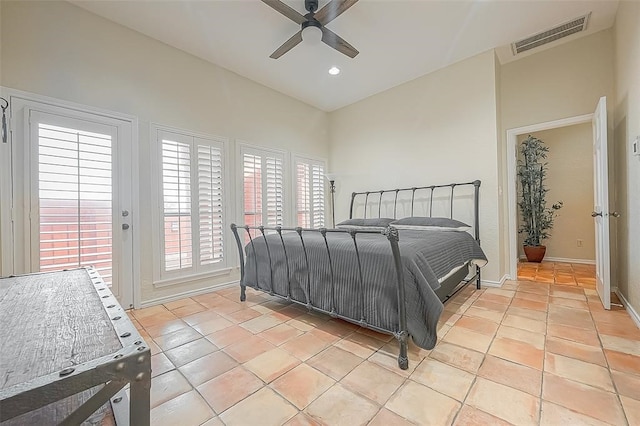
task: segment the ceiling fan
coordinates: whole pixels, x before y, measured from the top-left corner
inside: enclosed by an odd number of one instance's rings
[[[271,54],[270,58],[277,59],[304,40],[302,34],[306,27],[314,27],[319,29],[322,33],[321,41],[329,46],[350,57],[353,58],[360,53],[355,48],[326,27],[326,25],[355,4],[359,0],[332,0],[318,11],[318,0],[305,0],[305,9],[309,12],[304,16],[286,4],[279,0],[261,0],[266,4],[293,21],[301,25],[301,29]]]

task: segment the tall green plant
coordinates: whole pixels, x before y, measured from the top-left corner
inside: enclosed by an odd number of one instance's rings
[[[520,144],[520,152],[523,156],[518,162],[518,169],[517,173],[520,183],[521,196],[518,204],[522,218],[522,223],[518,232],[525,234],[524,244],[530,246],[541,246],[543,240],[549,238],[556,213],[563,205],[562,200],[555,203],[548,209],[546,205],[546,194],[548,190],[545,185],[547,170],[547,164],[545,160],[549,149],[542,140],[529,135],[527,139]]]

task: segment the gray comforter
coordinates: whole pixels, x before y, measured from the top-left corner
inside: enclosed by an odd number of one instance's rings
[[[363,278],[361,283],[357,258],[352,237],[347,233],[327,233],[327,240],[331,255],[331,268],[324,239],[319,232],[303,232],[309,265],[308,269],[299,235],[295,232],[283,233],[284,246],[278,234],[267,235],[268,251],[264,238],[259,237],[245,247],[246,261],[243,283],[248,286],[272,291],[285,296],[290,293],[293,299],[306,303],[308,298],[313,306],[329,311],[334,308],[337,313],[356,320],[364,319],[368,324],[392,331],[398,331],[397,280],[390,243],[385,235],[364,233],[356,235]],[[483,266],[486,262],[485,255],[475,240],[466,232],[419,231],[399,230],[399,246],[404,269],[408,331],[417,345],[426,349],[434,348],[437,337],[437,323],[444,306],[434,291],[440,287],[439,280],[455,269],[471,261]],[[272,268],[268,268],[270,255]]]

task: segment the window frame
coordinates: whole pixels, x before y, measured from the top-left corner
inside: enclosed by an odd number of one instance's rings
[[[166,287],[230,273],[235,260],[233,252],[233,247],[229,250],[232,240],[229,229],[229,218],[232,217],[230,209],[229,188],[232,183],[230,177],[229,139],[225,137],[201,133],[152,123],[150,132],[151,158],[152,199],[153,205],[152,226],[153,282],[154,287]],[[178,143],[190,138],[189,148],[190,158],[191,228],[192,263],[190,267],[167,271],[165,267],[164,212],[162,151],[162,134],[173,134],[179,137]],[[198,173],[198,147],[202,142],[206,142],[204,145],[216,147],[221,149],[222,187],[222,260],[209,264],[201,264],[199,234],[192,232],[198,228],[200,211],[198,207],[198,198],[193,195],[198,195],[199,186]]]
[[[323,203],[324,201],[323,223],[324,221],[323,227],[327,228],[328,218],[327,214],[329,206],[327,202],[328,192],[328,182],[326,178],[328,164],[326,160],[322,158],[307,155],[292,153],[291,167],[292,197],[293,204],[292,205],[293,210],[292,214],[293,218],[292,222],[294,226],[299,226],[298,221],[298,190],[297,167],[299,163],[307,164],[311,166],[316,165],[323,166],[322,182],[324,191]],[[313,217],[313,209],[310,212],[311,220]],[[314,204],[311,201],[311,206]],[[311,196],[313,196],[312,191],[311,192]]]

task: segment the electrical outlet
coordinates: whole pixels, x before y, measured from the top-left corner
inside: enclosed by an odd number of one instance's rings
[[[577,239],[577,247],[583,247],[583,240],[581,239]]]

